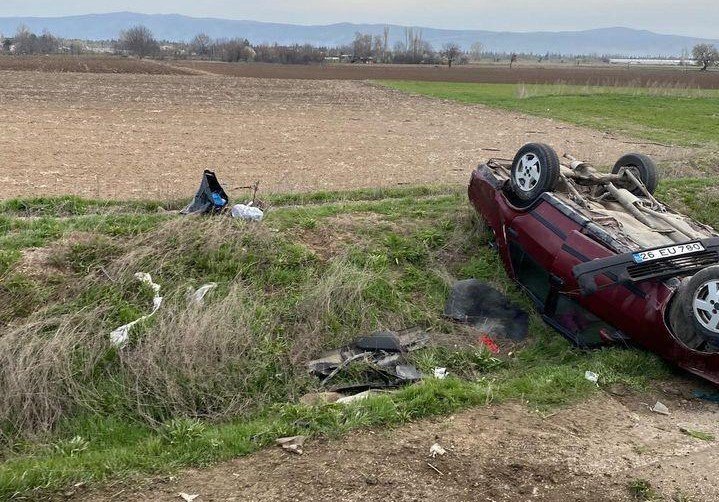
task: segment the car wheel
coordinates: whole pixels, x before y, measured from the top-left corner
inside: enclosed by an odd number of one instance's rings
[[[531,143],[522,147],[517,153],[512,164],[510,180],[510,187],[513,194],[520,200],[524,202],[534,202],[542,193],[554,190],[558,182],[560,171],[560,162],[556,153],[549,145],[538,143]]]
[[[623,156],[617,161],[612,170],[612,174],[618,174],[622,168],[630,171],[644,184],[650,194],[654,194],[659,182],[659,176],[658,169],[655,162],[648,155],[634,153],[630,153]],[[633,189],[629,190],[636,196],[642,196],[645,194],[640,190],[632,185]]]
[[[719,344],[719,266],[713,266],[704,269],[695,274],[688,282],[684,291],[682,300],[685,316],[690,319],[697,334],[714,345]]]

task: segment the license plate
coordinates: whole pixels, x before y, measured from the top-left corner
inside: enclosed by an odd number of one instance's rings
[[[700,242],[695,242],[693,243],[681,244],[662,248],[649,251],[645,251],[633,254],[633,258],[636,263],[642,263],[655,260],[674,257],[698,252],[705,251],[705,247]]]

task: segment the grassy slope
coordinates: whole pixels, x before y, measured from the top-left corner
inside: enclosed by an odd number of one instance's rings
[[[583,378],[585,369],[600,373],[602,386],[620,381],[640,388],[669,370],[653,356],[642,351],[609,349],[587,353],[574,349],[533,315],[531,322],[532,342],[513,358],[498,362],[468,342],[457,351],[431,347],[415,355],[422,370],[445,365],[456,378],[433,380],[348,407],[333,405],[311,408],[293,404],[297,397],[316,388],[318,383],[306,377],[302,365],[307,357],[375,328],[423,327],[457,337],[464,332],[440,318],[449,278],[475,277],[490,281],[528,307],[528,301],[508,280],[475,222],[462,190],[450,187],[411,188],[273,196],[276,207],[262,225],[248,226],[222,218],[178,221],[176,215],[156,212],[156,204],[108,204],[72,198],[11,201],[0,204],[0,247],[4,261],[0,291],[0,314],[16,325],[51,318],[79,324],[68,332],[83,343],[65,348],[72,371],[67,375],[64,363],[52,374],[40,373],[42,380],[61,380],[58,387],[43,390],[60,405],[61,414],[44,417],[46,400],[32,417],[5,411],[0,457],[0,498],[21,494],[39,495],[79,482],[171,471],[185,465],[199,465],[251,452],[286,434],[336,435],[357,427],[394,424],[479,404],[519,398],[538,407],[562,405],[592,394],[597,389]],[[139,268],[150,271],[163,288],[166,304],[156,317],[134,333],[132,346],[118,354],[106,346],[109,329],[146,311],[150,293],[139,289],[130,275]],[[719,201],[711,190],[717,180],[682,180],[663,183],[661,195],[710,224],[719,226]],[[2,346],[8,357],[34,357],[21,349],[60,338],[58,323],[20,332],[19,344]],[[184,288],[210,280],[221,284],[201,313],[180,308]],[[38,245],[47,251],[44,264],[52,266],[40,276],[20,256]],[[205,351],[233,349],[238,338],[252,342],[239,357],[200,358]],[[178,345],[179,351],[156,354],[153,339]],[[208,374],[184,369],[196,359],[210,366]],[[181,327],[195,323],[191,328],[204,329],[200,343]],[[228,321],[207,325],[208,317],[218,316]],[[90,366],[77,363],[76,356],[93,360]],[[237,286],[253,294],[237,297]],[[52,432],[42,432],[41,424],[52,425]],[[249,404],[236,406],[237,395]],[[94,346],[101,357],[89,357]],[[194,420],[208,414],[216,420]],[[28,386],[37,375],[27,373]],[[0,374],[0,385],[11,386]],[[77,311],[92,315],[76,318]],[[228,332],[231,338],[213,337]]]
[[[565,121],[581,125],[672,144],[716,147],[719,141],[719,92],[709,91],[566,86],[548,85],[448,83],[385,81],[381,84],[403,91],[468,103],[477,103]]]

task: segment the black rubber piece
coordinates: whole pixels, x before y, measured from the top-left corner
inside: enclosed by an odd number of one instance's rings
[[[513,194],[516,198],[524,202],[530,203],[538,199],[542,193],[553,191],[558,183],[560,171],[560,163],[557,153],[548,145],[541,143],[531,143],[523,146],[517,153],[512,164],[510,180],[510,187]],[[515,175],[519,162],[523,156],[530,153],[534,155],[538,158],[540,167],[540,178],[536,185],[529,191],[522,190],[516,183],[515,179]]]
[[[650,194],[654,194],[659,182],[659,174],[657,166],[653,159],[646,155],[637,153],[630,153],[623,156],[617,161],[612,170],[612,174],[618,174],[621,168],[628,167],[632,167],[638,172],[640,181],[644,184]],[[633,187],[630,191],[637,196],[643,196],[644,194],[640,189]]]
[[[378,332],[369,336],[360,338],[356,340],[355,345],[358,349],[369,351],[403,352],[403,348],[397,334],[393,332]]]
[[[711,279],[719,280],[719,265],[715,265],[704,269],[696,273],[686,284],[682,289],[682,294],[681,299],[683,314],[689,325],[693,327],[696,334],[711,344],[715,345],[719,344],[719,334],[706,329],[699,321],[694,313],[693,304],[693,300],[698,288]]]

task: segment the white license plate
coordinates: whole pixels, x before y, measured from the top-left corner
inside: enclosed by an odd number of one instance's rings
[[[693,242],[695,243],[690,243],[671,246],[653,250],[636,253],[633,254],[634,261],[637,263],[642,263],[655,260],[674,257],[698,252],[705,251],[705,247],[700,242]]]

